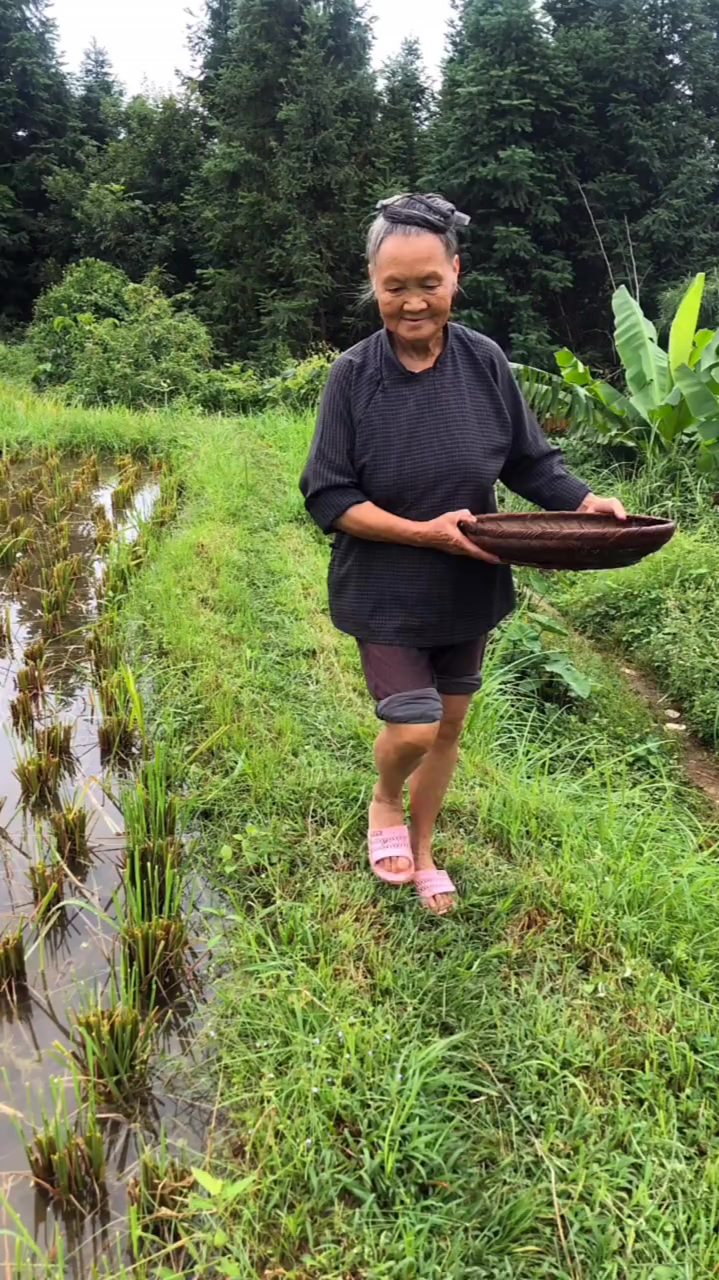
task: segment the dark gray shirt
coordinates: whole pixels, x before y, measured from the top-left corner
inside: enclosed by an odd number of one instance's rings
[[[317,427],[300,486],[309,512],[324,532],[333,532],[335,522],[352,506],[369,500],[390,513],[414,521],[425,521],[465,507],[477,514],[496,511],[495,483],[499,480],[527,499],[549,510],[576,510],[590,489],[566,470],[560,451],[550,445],[526,404],[501,349],[487,337],[458,324],[448,324],[445,349],[433,367],[415,374],[398,361],[386,331],[381,330],[340,356],[332,368],[320,406]],[[462,643],[487,632],[512,610],[515,601],[511,570],[425,548],[367,541],[336,531],[330,564],[329,589],[331,615],[337,628],[369,643],[428,647]]]

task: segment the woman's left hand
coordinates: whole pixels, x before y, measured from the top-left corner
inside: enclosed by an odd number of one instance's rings
[[[620,520],[626,520],[627,514],[623,505],[619,500],[611,498],[602,498],[589,493],[578,508],[579,513],[611,515]]]

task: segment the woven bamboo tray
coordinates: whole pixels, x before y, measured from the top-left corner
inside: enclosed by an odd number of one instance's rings
[[[612,516],[570,512],[538,513],[500,513],[477,516],[473,523],[466,522],[461,525],[462,532],[475,544],[508,564],[551,570],[583,570],[612,569],[632,565],[663,547],[677,530],[674,522],[648,516],[628,516],[625,522]]]

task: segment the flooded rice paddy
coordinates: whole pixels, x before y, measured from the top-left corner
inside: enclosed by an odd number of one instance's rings
[[[19,1226],[50,1257],[62,1252],[68,1276],[83,1277],[116,1247],[127,1221],[127,1200],[142,1196],[137,1158],[155,1143],[172,1155],[201,1148],[211,1109],[189,1082],[195,1060],[198,953],[193,951],[191,893],[180,871],[183,837],[161,747],[150,749],[142,740],[142,706],[132,674],[123,666],[113,627],[113,605],[146,551],[147,532],[172,514],[172,484],[158,471],[127,457],[100,467],[95,458],[62,459],[48,450],[30,460],[0,461],[0,997],[0,1227],[17,1234]],[[6,1235],[0,1274],[18,1275]]]

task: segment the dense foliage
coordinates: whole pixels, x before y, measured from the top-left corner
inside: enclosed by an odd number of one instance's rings
[[[159,270],[165,293],[182,293],[225,357],[281,362],[318,344],[347,345],[374,322],[359,306],[363,232],[377,196],[422,185],[446,192],[474,217],[466,245],[462,315],[495,336],[518,359],[547,365],[556,346],[567,346],[605,367],[614,358],[606,321],[611,293],[626,284],[651,315],[671,310],[677,287],[699,269],[711,270],[719,249],[717,170],[719,111],[714,85],[719,7],[716,0],[594,0],[457,0],[439,92],[430,88],[416,42],[408,40],[380,73],[373,70],[371,27],[362,0],[208,0],[192,40],[198,75],[175,95],[124,97],[105,50],[91,46],[77,77],[69,77],[60,63],[47,0],[0,0],[0,239],[1,319],[6,327],[30,320],[34,299],[72,263],[95,256],[126,272],[136,284]]]
[[[698,328],[706,282],[705,273],[698,273],[678,299],[678,306],[670,324],[666,349],[659,341],[656,328],[624,285],[615,291],[612,303],[615,321],[614,344],[621,366],[621,378],[612,383],[598,377],[566,347],[554,353],[561,375],[521,365],[516,368],[526,396],[541,418],[564,416],[576,426],[591,425],[605,442],[622,445],[649,463],[659,454],[694,458],[699,471],[714,472],[719,464],[719,329]]]
[[[38,300],[25,349],[33,355],[32,379],[39,388],[58,388],[61,395],[85,406],[121,405],[131,408],[160,407],[178,403],[221,413],[241,413],[279,406],[302,408],[316,402],[336,353],[330,348],[318,350],[271,377],[262,377],[255,369],[240,364],[212,367],[216,354],[209,331],[198,317],[181,308],[182,298],[169,299],[150,278],[135,284],[120,269],[98,259],[85,259],[69,268],[61,282],[46,291]]]

